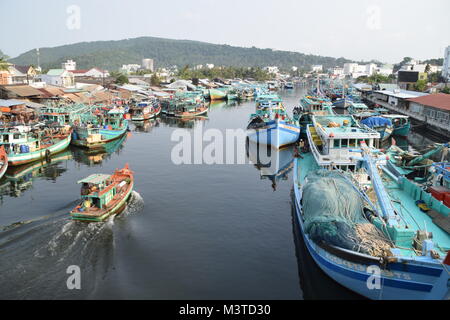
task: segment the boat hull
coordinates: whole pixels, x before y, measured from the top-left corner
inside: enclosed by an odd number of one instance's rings
[[[7,170],[8,166],[8,162],[4,162],[4,164],[0,166],[0,179],[2,178]]]
[[[158,116],[161,112],[161,108],[159,107],[155,112],[147,113],[139,116],[133,115],[131,116],[131,120],[134,121],[143,121],[152,119]]]
[[[76,146],[92,149],[101,148],[106,144],[110,142],[120,138],[121,137],[126,133],[128,126],[126,126],[126,127],[120,130],[111,130],[103,129],[99,130],[99,134],[104,138],[100,141],[93,142],[89,142],[85,139],[72,139],[72,144]]]
[[[47,156],[55,154],[60,152],[64,150],[68,147],[71,142],[71,135],[69,134],[68,136],[57,143],[50,146],[41,150],[36,151],[27,153],[14,155],[10,155],[8,158],[9,165],[14,166],[21,165],[36,161],[44,158]]]
[[[314,261],[328,276],[343,286],[367,298],[377,300],[437,300],[450,298],[450,288],[448,284],[450,277],[442,265],[437,263],[409,262],[388,262],[383,265],[376,258],[352,252],[348,250],[328,250],[312,241],[305,232],[302,214],[302,190],[297,176],[299,165],[295,160],[294,171],[294,205],[299,228],[307,249]],[[375,278],[378,278],[379,287],[373,287]],[[379,276],[374,276],[374,272],[377,268],[381,271]]]
[[[274,120],[266,123],[266,126],[262,128],[248,130],[248,137],[250,141],[257,143],[269,145],[273,147],[278,149],[288,145],[294,144],[299,140],[300,136],[300,127],[295,125],[286,123],[285,121],[279,120]]]
[[[210,100],[226,100],[227,98],[227,93],[223,91],[212,89],[210,89],[209,92]]]
[[[190,118],[203,115],[207,113],[208,112],[208,108],[204,108],[200,110],[199,110],[196,112],[190,112],[174,113],[175,117],[182,118]]]
[[[0,179],[2,178],[6,171],[8,167],[8,158],[4,149],[1,145],[0,147]]]

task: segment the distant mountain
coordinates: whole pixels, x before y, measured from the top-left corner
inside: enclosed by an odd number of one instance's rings
[[[8,59],[9,58],[7,54],[6,56],[6,54],[1,51],[3,50],[0,50],[0,58]]]
[[[275,65],[287,70],[294,66],[309,70],[311,65],[318,64],[323,65],[324,69],[336,66],[341,66],[345,63],[352,61],[342,58],[325,57],[314,55],[308,55],[296,52],[281,51],[269,49],[249,48],[212,44],[198,41],[178,40],[150,37],[137,38],[115,41],[103,41],[85,42],[49,48],[40,48],[40,64],[43,69],[54,68],[61,68],[61,63],[69,59],[76,60],[78,69],[84,69],[92,67],[98,67],[110,70],[117,70],[124,64],[141,63],[142,58],[154,58],[156,67],[165,67],[175,65],[181,67],[187,65],[197,65],[209,63],[226,66],[249,67],[253,66],[262,67]],[[18,65],[37,64],[37,55],[36,50],[30,50],[9,61]]]

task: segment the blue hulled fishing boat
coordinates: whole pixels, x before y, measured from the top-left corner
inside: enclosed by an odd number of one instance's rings
[[[266,95],[258,97],[257,102],[256,113],[252,114],[247,128],[247,134],[250,141],[263,144],[270,145],[276,149],[298,142],[300,135],[300,128],[297,121],[288,116],[280,98],[275,95]]]
[[[294,205],[301,233],[309,253],[320,268],[329,276],[342,285],[370,299],[450,299],[450,230],[448,221],[450,209],[441,202],[434,199],[416,184],[401,176],[394,176],[386,167],[387,157],[372,147],[376,132],[369,140],[365,135],[370,133],[364,127],[341,130],[334,125],[324,130],[323,121],[316,120],[314,129],[321,134],[309,135],[308,139],[310,151],[306,150],[294,162]],[[349,136],[345,138],[345,130]]]
[[[124,117],[124,109],[114,108],[116,109],[109,110],[106,114],[100,113],[85,115],[85,118],[83,122],[74,124],[74,131],[72,135],[72,142],[74,145],[92,149],[93,148],[100,148],[107,143],[123,136],[128,131],[128,121]]]

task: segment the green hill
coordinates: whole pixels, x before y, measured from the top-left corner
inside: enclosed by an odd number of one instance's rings
[[[270,49],[248,48],[225,45],[219,45],[196,41],[178,40],[150,37],[137,38],[115,41],[105,41],[85,42],[49,48],[40,48],[40,64],[43,69],[54,68],[59,68],[64,61],[71,59],[76,60],[78,69],[83,69],[95,66],[109,70],[117,70],[124,64],[129,64],[133,63],[140,64],[142,58],[154,58],[156,67],[194,65],[212,63],[216,65],[244,67],[263,67],[271,65],[275,65],[287,70],[294,66],[309,69],[311,65],[320,64],[326,68],[340,65],[351,60],[340,58],[325,57],[285,51],[279,51]],[[9,61],[19,65],[31,64],[37,65],[37,57],[36,50],[30,50]]]

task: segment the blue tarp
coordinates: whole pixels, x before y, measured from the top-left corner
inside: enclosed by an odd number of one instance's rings
[[[392,122],[389,119],[381,117],[370,117],[361,121],[361,124],[368,126],[370,128],[388,126],[392,126]]]

